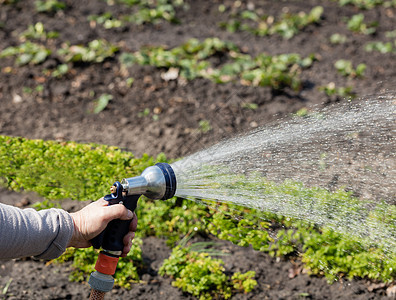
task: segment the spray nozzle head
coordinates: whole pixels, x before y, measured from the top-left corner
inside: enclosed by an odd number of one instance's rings
[[[130,195],[144,195],[151,199],[157,199],[166,200],[173,197],[175,193],[176,189],[176,177],[174,172],[170,165],[166,163],[157,163],[156,165],[146,168],[140,176],[129,178],[123,179],[121,183],[124,190]]]

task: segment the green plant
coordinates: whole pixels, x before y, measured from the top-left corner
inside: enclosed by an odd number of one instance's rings
[[[348,29],[354,32],[358,33],[362,33],[366,35],[372,34],[375,33],[377,24],[378,23],[374,22],[369,25],[365,24],[364,21],[365,16],[362,13],[354,15],[347,21],[347,25]]]
[[[336,87],[336,86],[333,81],[327,85],[319,87],[319,90],[324,92],[328,97],[335,96],[345,98],[353,98],[356,96],[354,92],[353,93],[353,88],[349,86],[343,87]]]
[[[19,2],[19,0],[0,0],[0,5],[10,5],[15,4]]]
[[[336,61],[334,65],[338,72],[344,76],[347,77],[353,77],[351,78],[358,77],[363,77],[367,66],[365,64],[361,63],[356,66],[356,69],[354,69],[351,61],[349,60],[339,59],[341,60]]]
[[[149,108],[145,108],[143,111],[138,113],[138,117],[145,117],[149,115],[150,114],[150,110]]]
[[[123,22],[122,21],[115,18],[113,16],[110,12],[105,12],[104,14],[100,15],[92,15],[88,17],[88,20],[102,25],[105,29],[109,29],[121,27],[123,24]]]
[[[347,41],[347,37],[344,35],[337,33],[333,33],[335,34],[332,34],[330,38],[330,42],[333,44],[343,44]]]
[[[37,23],[33,25],[29,25],[28,29],[21,33],[19,37],[22,42],[26,41],[28,39],[44,40],[48,39],[57,38],[59,35],[59,33],[54,31],[46,32],[44,28],[44,25],[40,22]]]
[[[106,41],[106,40],[101,39],[99,40],[94,40],[88,43],[88,46],[86,47],[79,45],[71,45],[63,44],[61,49],[58,50],[58,53],[65,62],[88,62],[101,63],[106,59],[114,56],[114,54],[118,51],[118,47]]]
[[[263,53],[254,58],[241,52],[235,44],[215,38],[209,38],[201,42],[196,39],[191,39],[181,46],[166,51],[163,47],[148,47],[132,54],[128,53],[123,53],[120,57],[120,63],[126,67],[132,64],[137,63],[143,65],[149,65],[167,69],[174,68],[178,69],[181,77],[191,80],[200,77],[207,78],[217,83],[223,83],[232,81],[239,78],[242,84],[246,85],[261,86],[266,86],[276,89],[281,89],[286,87],[290,87],[296,90],[300,89],[301,83],[299,79],[299,75],[303,69],[311,66],[314,60],[313,55],[302,59],[298,54],[283,54],[275,56],[271,56]],[[229,58],[230,62],[217,67],[212,66],[209,58],[217,55],[222,55]]]
[[[68,73],[69,72],[69,68],[67,64],[59,64],[56,68],[52,73],[52,77],[56,77],[59,78]]]
[[[389,31],[385,32],[385,36],[388,38],[396,38],[396,30],[391,30],[393,31]]]
[[[42,92],[44,88],[43,85],[37,85],[37,86],[33,88],[27,87],[26,86],[22,88],[23,93],[30,94],[36,93],[40,93]]]
[[[30,64],[34,65],[39,64],[45,61],[47,57],[51,54],[50,50],[39,44],[34,43],[27,41],[17,46],[13,47],[9,47],[0,52],[0,58],[11,56],[16,56],[16,61],[15,59],[16,64],[20,66],[23,65]]]
[[[110,101],[113,99],[113,96],[109,94],[102,94],[96,101],[95,107],[93,111],[96,115],[97,114],[105,109]]]
[[[210,125],[210,121],[206,120],[200,120],[199,123],[199,131],[203,132],[201,133],[206,133],[210,131],[211,129],[212,131],[212,126]]]
[[[103,25],[108,28],[120,27],[124,22],[128,22],[140,25],[145,24],[156,24],[163,20],[173,23],[178,23],[179,21],[176,16],[176,8],[181,7],[187,7],[183,0],[111,0],[107,0],[108,5],[114,5],[115,3],[126,6],[126,9],[134,8],[133,12],[120,16],[120,20],[113,18],[112,14],[106,13],[100,16],[92,16],[91,20],[98,21],[98,23]]]
[[[66,143],[50,142],[45,142],[41,140],[30,140],[0,136],[0,154],[1,160],[0,177],[4,180],[3,184],[10,188],[17,190],[23,189],[34,191],[42,196],[52,200],[68,198],[86,200],[98,199],[108,192],[108,186],[121,177],[130,177],[137,174],[154,163],[153,159],[147,156],[137,159],[130,153],[123,152],[114,147],[109,147],[92,144],[79,144],[71,142]]]
[[[235,32],[239,30],[251,32],[256,35],[263,36],[278,34],[287,39],[291,38],[301,30],[312,24],[319,23],[323,12],[323,7],[319,6],[315,6],[309,13],[301,12],[297,14],[283,14],[276,22],[274,16],[258,16],[255,12],[246,10],[239,13],[227,22],[220,23],[220,27],[224,28],[231,32]],[[253,20],[254,26],[250,25]],[[248,23],[243,21],[248,20]]]
[[[62,2],[55,0],[36,0],[35,3],[35,7],[37,12],[40,12],[53,13],[66,8],[66,6],[64,2]]]
[[[304,107],[300,109],[294,114],[298,117],[307,117],[309,114],[309,112],[307,108],[305,107]]]
[[[126,79],[126,84],[128,88],[132,87],[132,86],[134,82],[134,78],[130,77]]]
[[[384,5],[382,6],[388,7],[395,6],[396,2],[393,0],[385,1],[387,0],[336,0],[339,2],[340,6],[348,5],[353,5],[361,9],[367,9],[365,10],[371,9],[379,5]]]
[[[257,110],[258,108],[258,104],[254,103],[244,103],[240,106],[243,108],[251,110]]]
[[[365,49],[367,52],[371,52],[376,51],[382,53],[382,54],[389,53],[393,52],[394,50],[392,43],[390,42],[385,43],[381,42],[370,42],[365,45]]]
[[[251,292],[257,284],[257,281],[253,279],[255,276],[255,272],[253,271],[249,271],[245,273],[243,273],[237,272],[233,274],[231,278],[233,285],[234,289],[241,291],[245,293]]]
[[[231,279],[224,273],[223,260],[211,258],[207,253],[191,251],[189,247],[185,248],[178,246],[173,249],[171,256],[165,260],[159,271],[162,276],[169,275],[175,280],[171,284],[201,299],[212,299],[214,296],[226,299],[230,298],[232,294],[232,287],[238,291],[250,292],[258,284],[253,278],[256,273],[251,271],[243,274],[239,273],[234,273]]]
[[[176,13],[175,8],[184,5],[184,0],[158,0],[153,3],[150,1],[143,0],[145,1],[139,1],[139,10],[134,14],[133,14],[126,19],[129,21],[137,24],[150,23],[157,23],[162,19],[172,23],[178,23],[179,21],[176,17]]]

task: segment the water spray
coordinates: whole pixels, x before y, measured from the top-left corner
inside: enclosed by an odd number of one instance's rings
[[[120,182],[116,181],[110,189],[111,193],[105,196],[104,200],[108,201],[108,205],[121,204],[133,212],[136,208],[138,200],[142,195],[154,200],[167,200],[174,196],[176,189],[176,177],[174,172],[170,165],[165,163],[159,163],[149,167],[139,176],[124,179]],[[89,284],[92,289],[90,299],[104,299],[105,293],[112,290],[114,283],[114,278],[111,276],[115,274],[118,261],[124,247],[123,240],[124,236],[128,233],[131,220],[122,220],[118,219],[110,222],[104,231],[90,241],[95,249],[102,249],[99,255],[95,267],[95,271],[90,275]]]

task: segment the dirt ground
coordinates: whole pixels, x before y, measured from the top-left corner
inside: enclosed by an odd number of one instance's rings
[[[52,16],[35,12],[33,0],[26,0],[11,4],[0,0],[0,50],[19,44],[18,35],[36,22],[42,22],[46,30],[58,31],[61,37],[47,47],[60,48],[61,41],[68,41],[72,44],[85,44],[94,39],[102,38],[119,45],[122,50],[136,51],[145,45],[166,45],[173,48],[193,37],[200,39],[215,37],[232,41],[252,55],[264,52],[275,54],[296,52],[303,56],[315,53],[319,60],[302,72],[303,88],[298,92],[291,90],[276,91],[263,87],[248,87],[237,83],[217,84],[205,79],[197,79],[183,84],[179,81],[165,81],[160,78],[162,71],[152,67],[132,66],[128,70],[135,83],[127,88],[117,57],[100,64],[78,64],[62,79],[43,76],[43,69],[53,69],[60,63],[55,53],[41,65],[14,68],[13,58],[0,59],[0,134],[30,138],[68,140],[115,145],[133,152],[138,156],[144,153],[155,155],[164,152],[168,158],[175,158],[189,154],[222,140],[289,116],[302,108],[322,107],[345,99],[327,96],[318,88],[333,82],[338,86],[350,85],[359,98],[395,89],[396,54],[368,53],[363,46],[370,41],[386,41],[385,33],[396,29],[396,9],[380,7],[364,12],[366,23],[378,21],[376,35],[354,34],[347,29],[344,19],[361,12],[353,6],[339,7],[336,1],[249,1],[256,9],[275,16],[287,11],[294,13],[301,11],[307,12],[316,5],[324,6],[323,19],[319,25],[311,25],[288,41],[277,35],[269,37],[259,37],[243,32],[230,33],[219,28],[218,23],[230,18],[229,12],[219,13],[218,5],[232,6],[235,1],[187,1],[189,9],[177,8],[177,15],[181,24],[166,23],[139,25],[128,24],[120,28],[107,30],[100,26],[92,27],[87,19],[89,15],[100,14],[110,10],[115,16],[121,12],[120,6],[108,6],[105,1],[93,0],[80,1],[66,0],[67,9]],[[235,295],[235,299],[386,299],[386,287],[372,284],[365,279],[337,282],[329,286],[325,279],[301,274],[291,278],[290,273],[297,267],[294,262],[279,260],[254,250],[220,242],[232,255],[223,258],[227,272],[255,270],[258,286],[251,294]],[[28,259],[0,263],[0,298],[15,299],[88,299],[89,289],[87,284],[71,283],[67,281],[70,265],[54,265]],[[143,252],[146,269],[141,273],[142,282],[133,286],[132,290],[113,289],[111,297],[115,299],[193,299],[172,286],[169,279],[158,276],[157,272],[163,260],[169,256],[170,250],[162,239],[150,238],[144,239]],[[364,78],[347,79],[335,71],[334,64],[339,59],[351,59],[354,65],[365,62],[367,69]],[[23,195],[0,189],[0,202],[16,205],[25,197],[31,202],[38,200],[34,194]],[[113,99],[100,114],[92,114],[94,100],[102,93],[112,94]],[[334,33],[344,34],[349,38],[345,44],[330,45],[329,38]],[[212,130],[205,132],[199,129],[200,120],[208,120]],[[256,103],[257,109],[242,109],[244,103]],[[65,202],[65,209],[76,210],[78,204]],[[1,293],[7,283],[10,283],[5,295]],[[149,114],[144,116],[140,113],[149,108]],[[42,90],[34,91],[38,85],[42,85]]]

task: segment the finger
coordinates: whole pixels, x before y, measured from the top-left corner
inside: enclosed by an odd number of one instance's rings
[[[106,216],[105,216],[108,221],[115,219],[128,220],[132,219],[134,215],[132,212],[133,211],[128,210],[124,205],[120,204],[116,204],[114,205],[108,206],[106,209]]]
[[[129,230],[133,232],[136,232],[137,229],[138,219],[135,213],[132,214],[134,215],[132,220],[130,224]]]
[[[135,236],[135,233],[133,232],[129,232],[124,236],[123,241],[124,246],[127,246],[130,242],[131,244],[131,242]]]
[[[91,203],[91,205],[106,206],[108,206],[108,201],[104,200],[103,196],[102,198],[99,199]]]
[[[134,235],[133,231],[130,236],[133,236],[127,240],[126,239],[128,235],[127,234],[124,238],[124,244],[125,242],[124,246],[123,251],[121,255],[122,257],[126,257],[130,251],[131,250],[134,236]],[[125,243],[126,242],[128,243]]]

